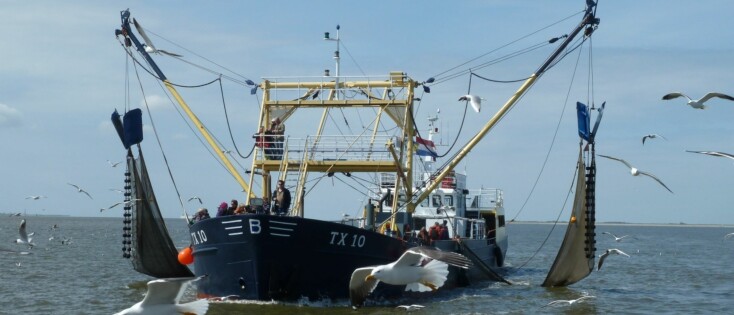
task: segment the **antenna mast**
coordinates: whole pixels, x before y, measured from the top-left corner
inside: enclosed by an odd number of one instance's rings
[[[335,89],[337,90],[335,94],[335,99],[339,100],[338,95],[339,82],[340,70],[340,40],[339,35],[340,25],[337,25],[336,28],[337,32],[336,33],[336,38],[330,38],[330,33],[325,31],[324,36],[324,40],[331,41],[336,41],[336,50],[334,53],[334,57],[336,65],[335,66]]]

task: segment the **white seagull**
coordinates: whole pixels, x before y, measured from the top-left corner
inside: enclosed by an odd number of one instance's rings
[[[42,198],[47,198],[46,196],[40,195],[32,195],[25,198],[26,199],[38,200]]]
[[[694,151],[686,150],[686,152],[703,154],[721,157],[724,157],[729,158],[734,160],[734,155],[727,153],[720,152],[714,151]]]
[[[135,202],[138,201],[143,200],[141,199],[130,199],[132,200],[122,202],[118,202],[106,208],[100,208],[100,212],[111,209],[119,205],[129,206]]]
[[[399,309],[403,309],[408,312],[409,312],[422,309],[426,306],[415,304],[411,304],[413,305],[400,305],[395,308]]]
[[[476,95],[471,95],[467,94],[469,95],[463,95],[457,100],[462,101],[468,101],[475,111],[475,112],[479,113],[481,109],[481,100],[483,100],[484,99]]]
[[[121,163],[122,163],[122,161],[118,162],[112,162],[109,160],[107,160],[107,161],[110,166],[114,168],[115,167]]]
[[[642,143],[644,146],[646,139],[654,139],[659,137],[665,140],[667,140],[666,138],[661,135],[657,134],[649,134],[642,137]]]
[[[549,303],[545,306],[553,306],[563,304],[567,305],[571,305],[577,302],[578,302],[582,301],[588,298],[594,298],[594,296],[586,295],[585,295],[576,299],[570,300],[556,300]]]
[[[604,155],[599,154],[599,156],[610,159],[619,161],[626,165],[630,170],[631,175],[636,176],[640,175],[644,175],[654,179],[655,180],[670,192],[673,193],[662,181],[653,175],[653,174],[642,171],[634,167],[624,160],[622,159]]]
[[[466,269],[471,265],[471,261],[461,254],[441,251],[437,249],[428,247],[416,247],[408,249],[397,261],[386,265],[358,268],[353,273],[349,284],[351,305],[354,309],[362,306],[367,297],[374,289],[380,281],[393,285],[406,285],[406,291],[416,291],[421,292],[434,291],[443,285],[448,274],[448,264]]]
[[[90,199],[93,199],[91,195],[88,192],[76,185],[71,183],[67,183],[67,184],[76,188],[77,190],[77,192],[86,194]]]
[[[142,301],[137,303],[131,307],[114,315],[139,314],[143,315],[164,314],[205,314],[209,306],[208,300],[204,299],[197,300],[189,303],[178,304],[185,290],[186,284],[198,278],[165,278],[149,281],[147,284],[148,289],[147,293]]]
[[[135,18],[133,18],[133,23],[138,32],[141,36],[143,39],[145,43],[144,47],[146,52],[151,53],[160,53],[175,57],[182,57],[182,56],[174,53],[168,52],[164,50],[160,49],[156,49],[152,42],[146,34],[140,24],[137,22]]]
[[[36,244],[32,243],[32,239],[29,235],[26,230],[26,221],[27,220],[23,219],[20,224],[19,229],[19,236],[20,238],[15,241],[15,243],[28,245],[31,247],[36,246],[34,245]],[[35,233],[31,233],[31,237],[33,234]]]
[[[197,201],[201,204],[203,204],[201,198],[197,196],[193,196],[191,197],[186,201],[191,202],[193,200],[199,200]]]
[[[610,235],[615,238],[615,239],[616,242],[620,242],[623,238],[627,237],[630,235],[626,235],[619,237],[616,235],[612,233],[608,232],[602,232],[602,234],[606,234]]]
[[[599,260],[597,268],[599,271],[605,259],[611,254],[619,255],[623,255],[629,257],[631,257],[629,255],[618,249],[607,249],[603,254],[599,255]]]
[[[688,100],[687,104],[696,109],[704,109],[707,107],[703,104],[710,99],[716,97],[722,98],[728,100],[734,101],[734,97],[725,94],[713,92],[708,93],[698,100],[694,100],[682,93],[678,92],[675,92],[664,95],[661,100],[670,100],[681,96],[687,98]]]
[[[728,239],[734,237],[734,231],[733,233],[729,233],[724,236],[724,239]]]

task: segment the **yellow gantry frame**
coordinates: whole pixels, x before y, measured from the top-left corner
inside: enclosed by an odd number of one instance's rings
[[[416,82],[407,78],[403,72],[392,72],[389,80],[383,81],[300,82],[274,82],[267,80],[261,83],[260,87],[263,91],[263,98],[259,126],[271,119],[271,107],[287,107],[286,113],[280,117],[283,122],[297,109],[309,109],[324,108],[324,112],[318,129],[316,141],[320,138],[329,108],[358,107],[379,107],[378,120],[383,113],[387,113],[403,130],[401,137],[409,139],[406,144],[408,152],[413,152],[412,136],[415,132],[410,117]],[[270,195],[268,178],[270,172],[279,170],[282,163],[288,165],[294,163],[306,163],[307,172],[400,172],[404,171],[411,175],[412,156],[406,156],[402,159],[391,161],[324,161],[312,160],[307,158],[300,162],[296,161],[259,160],[256,153],[252,165],[253,173],[250,177],[250,185],[254,181],[254,169],[261,169],[263,177],[263,196]],[[358,89],[368,91],[374,88],[384,88],[383,98],[379,99],[371,95],[361,100],[348,99],[343,100],[335,99],[334,94],[340,89]],[[302,97],[292,100],[277,100],[271,99],[272,91],[279,89],[292,90],[305,89],[309,91]],[[325,100],[312,100],[307,97],[312,90],[329,90],[329,97]],[[400,175],[408,197],[412,196],[412,176]],[[387,98],[387,89],[405,89],[404,98],[396,99]],[[385,110],[389,107],[400,107],[404,113],[402,120],[390,112]],[[300,193],[303,188],[303,181],[300,181],[296,190]],[[373,142],[376,131],[376,126],[373,135]],[[402,162],[406,164],[407,168],[402,166]],[[392,209],[399,209],[395,205]],[[299,215],[304,215],[299,210]]]

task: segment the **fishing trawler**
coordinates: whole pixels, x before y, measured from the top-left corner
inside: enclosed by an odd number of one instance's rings
[[[543,73],[565,55],[570,43],[580,34],[584,38],[590,37],[598,25],[593,2],[587,1],[588,6],[581,21],[538,69],[477,133],[443,165],[437,166],[432,137],[437,130],[431,118],[427,138],[423,138],[414,116],[415,89],[428,86],[433,80],[418,81],[401,71],[393,71],[384,76],[347,77],[337,73],[314,77],[268,77],[258,84],[248,81],[253,93],[263,93],[257,126],[264,130],[271,122],[295,124],[302,112],[322,112],[316,132],[258,133],[259,142],[255,147],[248,176],[242,176],[207,129],[186,103],[150,55],[151,46],[142,29],[127,10],[121,13],[122,26],[115,33],[129,56],[160,80],[246,194],[246,203],[253,213],[208,218],[190,223],[191,245],[186,253],[179,253],[168,236],[145,164],[142,151],[142,112],[138,109],[128,110],[122,119],[115,111],[112,120],[127,151],[126,198],[132,201],[124,208],[123,255],[131,260],[136,271],[155,277],[207,276],[197,282],[197,295],[201,298],[230,298],[255,300],[339,299],[349,297],[348,284],[352,271],[361,267],[391,263],[411,247],[424,244],[466,255],[474,263],[470,269],[450,268],[449,280],[442,290],[486,280],[509,282],[500,274],[508,247],[502,189],[467,189],[467,175],[456,171],[456,167]],[[574,208],[567,236],[575,241],[559,253],[558,268],[549,275],[546,285],[566,285],[587,276],[594,261],[593,216],[593,137],[587,132],[586,142],[579,154],[579,184],[585,188],[577,190],[578,209]],[[351,177],[373,173],[373,181],[361,217],[331,221],[309,218],[306,213],[319,211],[318,200],[308,200],[314,180],[336,176]],[[374,118],[359,135],[329,135],[326,123],[330,111],[369,110]],[[273,200],[272,184],[282,180],[292,193],[292,205],[282,216],[264,212],[263,199]],[[448,238],[427,240],[418,238],[418,231],[445,224]],[[380,284],[374,295],[399,296],[404,288]],[[182,264],[192,262],[193,270]],[[146,42],[139,41],[136,31]],[[414,152],[422,152],[416,160]]]

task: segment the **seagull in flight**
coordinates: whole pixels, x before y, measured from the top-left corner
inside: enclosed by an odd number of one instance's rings
[[[115,167],[121,163],[122,163],[122,161],[118,162],[112,162],[109,160],[107,160],[108,164],[112,167],[114,168]]]
[[[115,314],[115,315],[138,314],[198,314],[203,315],[208,311],[209,305],[209,300],[202,299],[187,303],[180,304],[179,302],[188,283],[203,278],[199,277],[197,278],[167,278],[152,280],[147,283],[148,291],[142,301],[137,303],[131,307]]]
[[[620,162],[626,165],[630,170],[631,175],[636,176],[640,175],[644,175],[654,179],[655,180],[670,192],[673,193],[662,181],[652,174],[647,172],[642,171],[634,167],[624,160],[622,159],[604,155],[599,154],[599,156],[610,159],[619,161]]]
[[[545,306],[552,306],[564,304],[567,305],[571,305],[589,298],[595,298],[593,297],[595,296],[585,295],[576,299],[568,300],[556,300],[549,303]]]
[[[619,255],[623,255],[629,257],[631,257],[629,255],[618,249],[607,249],[603,254],[599,255],[599,260],[597,270],[601,270],[600,269],[605,259],[611,254]]]
[[[19,228],[19,236],[20,238],[15,241],[15,243],[28,245],[31,247],[36,246],[33,242],[32,244],[32,240],[31,236],[35,233],[28,234],[26,230],[26,219],[22,219]]]
[[[377,286],[380,281],[393,285],[406,285],[405,290],[418,292],[435,291],[444,284],[447,278],[449,264],[466,269],[471,265],[471,261],[461,254],[443,251],[430,247],[421,246],[407,249],[398,260],[390,264],[358,268],[352,273],[349,285],[351,305],[355,309],[363,305],[367,297]],[[431,260],[425,264],[425,260]]]
[[[479,113],[481,109],[481,100],[483,100],[484,99],[476,95],[472,95],[468,94],[462,96],[457,100],[462,101],[469,101],[470,105],[471,105],[475,112]]]
[[[408,312],[409,312],[422,309],[426,306],[415,304],[411,304],[413,305],[400,305],[395,308],[399,309],[403,309]]]
[[[723,157],[729,158],[734,160],[734,155],[727,153],[720,152],[714,151],[694,151],[686,150],[686,152],[694,153],[705,154],[714,156]]]
[[[124,191],[119,189],[113,188],[109,188],[110,191],[113,191],[119,193],[124,193]]]
[[[642,143],[644,146],[646,139],[654,139],[659,137],[665,140],[667,140],[666,138],[661,135],[657,134],[649,134],[642,137]]]
[[[42,198],[47,198],[46,196],[40,195],[32,195],[25,198],[26,199],[38,200]]]
[[[728,239],[734,237],[734,231],[733,233],[729,233],[724,236],[724,239]]]
[[[135,202],[138,201],[143,200],[141,199],[130,199],[132,200],[122,202],[118,202],[106,208],[102,208],[101,207],[100,212],[111,209],[119,205],[129,206]]]
[[[623,238],[627,237],[630,235],[626,235],[619,237],[616,235],[612,233],[608,232],[602,232],[602,234],[606,234],[610,235],[614,238],[616,242],[620,242]]]
[[[160,49],[156,49],[152,42],[146,34],[143,29],[141,25],[137,22],[135,18],[133,18],[133,23],[138,32],[141,36],[145,42],[144,47],[146,52],[149,53],[160,53],[175,57],[181,57],[183,56],[173,53]]]
[[[91,195],[88,192],[81,188],[77,185],[71,183],[67,183],[67,184],[76,188],[77,190],[77,192],[86,194],[90,199],[93,199]]]
[[[717,97],[728,100],[734,101],[734,97],[725,94],[714,92],[710,92],[705,95],[701,98],[697,100],[694,100],[682,93],[678,92],[675,92],[664,95],[661,100],[670,100],[681,96],[687,98],[688,100],[687,104],[696,109],[705,109],[706,107],[704,104],[706,101],[712,98]]]
[[[197,201],[201,204],[203,204],[203,203],[200,197],[196,196],[193,196],[191,197],[186,201],[191,202],[193,200],[199,200]]]

